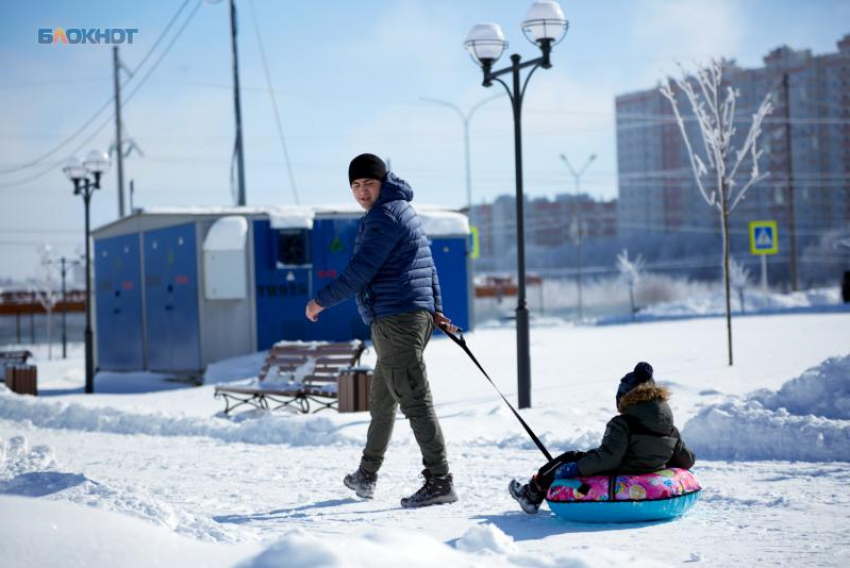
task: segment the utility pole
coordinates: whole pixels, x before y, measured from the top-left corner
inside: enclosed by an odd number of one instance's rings
[[[62,301],[63,305],[62,318],[62,356],[63,360],[67,358],[67,329],[66,325],[67,315],[67,304],[66,281],[66,259],[63,255],[61,258],[62,294]]]
[[[590,165],[596,158],[596,154],[591,154],[583,167],[577,171],[573,168],[565,154],[560,154],[561,158],[568,168],[573,176],[575,181],[575,199],[573,209],[573,224],[577,229],[578,264],[577,268],[578,314],[578,321],[583,321],[583,224],[581,215],[580,204],[581,195],[580,188],[580,181],[581,177]]]
[[[124,187],[123,172],[123,142],[122,137],[120,83],[120,71],[121,65],[119,57],[119,49],[117,45],[113,47],[114,82],[115,117],[116,131],[116,139],[115,146],[116,150],[117,172],[119,218],[123,218],[125,214]]]
[[[235,114],[236,126],[236,157],[237,161],[238,205],[242,206],[246,205],[245,179],[244,164],[244,146],[242,132],[241,110],[239,80],[238,65],[237,40],[237,28],[236,9],[234,0],[230,0],[231,30],[233,61],[234,93]]]
[[[797,291],[799,285],[798,274],[796,228],[793,174],[792,131],[791,127],[790,108],[789,76],[787,71],[783,73],[784,108],[785,128],[785,135],[787,147],[787,195],[789,211],[790,262],[791,286],[793,291]]]

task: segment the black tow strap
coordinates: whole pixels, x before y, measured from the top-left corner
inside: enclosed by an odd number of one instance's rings
[[[532,430],[516,410],[501,392],[467,346],[461,330],[460,329],[457,336],[444,328],[440,329],[467,353],[469,357],[481,371],[493,387],[505,402],[522,425],[530,437],[542,453],[543,453],[547,460],[551,462],[553,458],[536,434]]]

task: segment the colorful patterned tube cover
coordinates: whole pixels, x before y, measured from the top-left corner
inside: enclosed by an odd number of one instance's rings
[[[639,475],[593,476],[556,480],[549,489],[547,500],[551,510],[558,516],[567,520],[583,522],[633,522],[672,519],[684,514],[697,502],[701,486],[691,472],[685,469],[671,468],[652,473]]]

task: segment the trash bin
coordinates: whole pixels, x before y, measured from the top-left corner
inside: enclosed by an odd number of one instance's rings
[[[850,303],[850,270],[844,272],[842,284],[842,298],[844,303]]]
[[[7,365],[5,368],[5,385],[11,390],[19,394],[28,394],[37,396],[37,367],[34,365]]]
[[[372,369],[364,367],[355,367],[341,371],[338,381],[338,410],[340,413],[364,411],[369,411],[369,397],[372,375]]]

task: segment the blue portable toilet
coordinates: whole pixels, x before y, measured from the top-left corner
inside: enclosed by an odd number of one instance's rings
[[[110,345],[106,344],[107,337],[100,334],[96,335],[98,351],[101,355],[100,363],[106,368],[113,370],[126,371],[144,368],[143,313],[143,304],[141,296],[143,292],[142,273],[140,261],[140,242],[137,235],[131,234],[96,240],[94,248],[94,261],[98,271],[94,286],[95,304],[95,317],[97,321],[109,322],[111,338],[120,337],[123,341],[113,341]]]
[[[350,258],[363,211],[357,207],[294,207],[158,209],[141,211],[93,231],[95,245],[96,363],[99,370],[146,370],[197,375],[212,361],[263,350],[281,340],[320,340],[341,341],[369,338],[369,331],[360,318],[353,298],[323,313],[318,323],[309,322],[304,315],[305,304],[326,284],[340,275]],[[444,209],[417,207],[423,228],[429,237],[440,280],[445,313],[464,329],[472,328],[472,285],[466,216]]]

